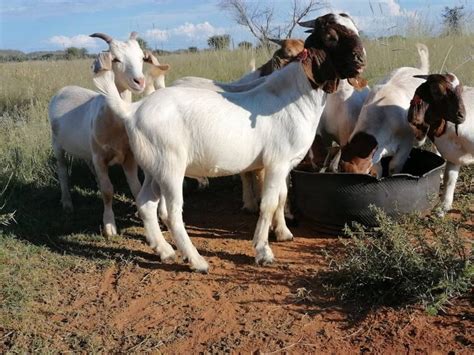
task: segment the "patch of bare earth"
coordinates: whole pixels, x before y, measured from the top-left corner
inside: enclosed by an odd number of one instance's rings
[[[342,247],[337,238],[321,236],[314,232],[304,222],[295,228],[291,228],[296,238],[291,242],[271,243],[277,260],[273,266],[255,267],[251,238],[257,217],[240,212],[239,191],[229,188],[214,189],[194,193],[186,197],[185,218],[188,232],[199,251],[210,262],[211,268],[209,275],[191,273],[182,260],[172,264],[163,264],[147,247],[144,241],[142,227],[130,227],[121,231],[127,239],[125,248],[132,252],[132,262],[118,262],[99,272],[76,273],[71,271],[65,272],[54,312],[42,326],[41,334],[50,338],[55,349],[69,350],[67,339],[76,334],[87,334],[98,341],[102,348],[113,351],[140,351],[149,350],[167,353],[216,352],[283,352],[294,353],[321,352],[345,353],[356,352],[397,353],[472,353],[474,340],[474,320],[472,299],[458,299],[439,316],[430,316],[420,307],[398,309],[381,308],[372,310],[356,305],[344,305],[325,293],[315,277],[316,273],[328,267],[324,251],[336,251]]]

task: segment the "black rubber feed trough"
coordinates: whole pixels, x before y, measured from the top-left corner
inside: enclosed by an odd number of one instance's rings
[[[341,234],[345,224],[351,225],[352,221],[358,222],[368,227],[373,227],[377,226],[375,214],[368,206],[373,205],[380,207],[391,217],[396,217],[402,214],[417,211],[426,213],[432,209],[437,200],[440,186],[440,173],[445,164],[444,159],[428,151],[413,148],[401,174],[379,179],[369,175],[348,173],[321,173],[296,170],[292,171],[292,181],[294,196],[294,202],[298,212],[310,220],[317,231],[330,234]]]

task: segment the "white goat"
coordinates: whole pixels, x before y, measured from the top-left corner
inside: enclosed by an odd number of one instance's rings
[[[418,87],[413,97],[408,114],[408,120],[414,131],[417,140],[424,141],[427,135],[434,143],[438,151],[447,161],[444,177],[444,187],[439,214],[443,215],[451,209],[457,180],[461,166],[474,163],[474,87],[463,87],[455,74],[437,74],[417,76],[427,81]]]
[[[406,118],[411,98],[417,87],[422,83],[422,79],[412,77],[416,75],[427,74],[429,69],[429,56],[427,46],[418,43],[417,47],[421,63],[420,68],[404,67],[395,70],[371,90],[362,108],[356,124],[348,143],[342,149],[339,167],[343,172],[366,173],[372,172],[380,177],[382,175],[381,162],[382,157],[392,157],[389,166],[389,174],[399,173],[402,169],[416,140]]]
[[[208,90],[180,87],[172,87],[160,90],[137,103],[132,104],[122,101],[113,82],[113,72],[106,71],[95,78],[96,87],[107,96],[107,101],[115,113],[123,119],[130,139],[131,146],[136,158],[146,175],[144,184],[137,199],[140,214],[145,224],[148,242],[162,257],[174,257],[174,251],[164,238],[157,222],[156,207],[160,199],[160,216],[167,226],[180,251],[189,261],[192,269],[202,272],[208,272],[208,265],[193,245],[185,229],[182,218],[183,195],[182,184],[185,175],[193,177],[208,177],[228,175],[265,168],[265,176],[259,217],[254,236],[254,246],[256,250],[256,262],[260,264],[271,263],[274,258],[268,242],[268,231],[273,221],[277,240],[287,240],[293,237],[285,223],[283,212],[287,194],[286,177],[292,167],[299,163],[311,145],[326,99],[326,94],[322,89],[332,92],[336,91],[338,78],[356,77],[365,67],[365,53],[356,28],[351,19],[345,14],[337,15],[329,14],[304,24],[315,29],[306,41],[306,56],[269,76],[265,83],[250,91],[242,93],[219,93]]]
[[[137,196],[141,186],[137,173],[137,165],[130,148],[125,128],[121,120],[116,118],[107,105],[105,98],[93,91],[75,86],[68,86],[61,89],[52,99],[49,106],[49,115],[52,131],[52,146],[57,162],[57,170],[61,187],[61,200],[63,208],[71,211],[73,207],[68,184],[68,177],[65,153],[84,160],[93,166],[102,195],[104,206],[103,221],[105,234],[109,236],[117,233],[114,215],[112,208],[113,188],[108,175],[108,166],[115,164],[121,164],[133,195]],[[142,72],[144,59],[151,61],[151,57],[145,57],[136,39],[136,33],[132,32],[129,41],[124,42],[113,39],[109,36],[102,34],[93,34],[92,37],[97,37],[105,40],[109,45],[109,49],[113,59],[113,68],[115,76],[115,84],[121,97],[131,102],[131,91],[139,93],[145,89],[145,78]],[[155,66],[152,75],[161,68]]]
[[[208,79],[197,77],[185,77],[177,80],[170,85],[174,87],[191,87],[212,90],[218,92],[242,92],[250,90],[263,83],[268,75],[274,71],[282,68],[297,57],[304,50],[304,41],[300,39],[269,39],[281,47],[273,53],[272,58],[256,70],[231,83],[224,83]],[[258,202],[260,198],[264,172],[262,171],[241,173],[243,209],[249,211],[254,212],[258,211]],[[198,179],[200,187],[207,186],[209,181],[205,178]]]

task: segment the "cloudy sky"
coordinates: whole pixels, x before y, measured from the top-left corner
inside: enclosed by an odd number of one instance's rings
[[[63,49],[70,46],[85,47],[91,52],[96,52],[106,48],[102,41],[87,36],[94,32],[103,32],[120,39],[125,39],[131,31],[138,31],[143,38],[147,40],[151,47],[170,50],[195,46],[202,48],[207,46],[206,41],[209,36],[226,33],[231,35],[235,43],[245,40],[255,41],[245,29],[235,24],[230,16],[217,7],[218,0],[1,0],[0,5],[0,49],[16,49],[27,51]],[[474,9],[474,0],[328,0],[329,7],[317,14],[322,14],[329,11],[343,11],[349,13],[364,32],[373,35],[389,35],[398,33],[408,24],[428,23],[435,27],[441,22],[440,13],[445,6],[454,6],[463,5],[471,15]],[[289,15],[291,0],[260,0],[257,2],[274,4],[277,15],[277,21],[284,21]],[[294,37],[303,37],[302,31],[297,31]],[[258,0],[251,0],[254,4]]]

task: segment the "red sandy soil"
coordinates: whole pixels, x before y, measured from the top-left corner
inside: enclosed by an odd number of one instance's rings
[[[129,227],[122,230],[128,241],[126,247],[135,260],[130,263],[120,263],[100,272],[66,274],[57,313],[51,315],[51,331],[87,334],[107,340],[109,351],[148,351],[182,354],[199,352],[288,353],[408,353],[453,354],[474,352],[473,298],[457,299],[438,316],[429,316],[421,306],[370,309],[367,305],[345,305],[326,293],[318,280],[318,271],[327,270],[328,263],[324,253],[342,251],[343,245],[337,238],[318,235],[302,220],[297,227],[291,228],[296,238],[292,242],[271,243],[276,259],[276,264],[260,267],[255,265],[251,239],[257,217],[240,211],[239,189],[231,186],[213,188],[213,180],[209,191],[193,191],[185,199],[185,221],[193,243],[210,264],[210,274],[204,275],[190,272],[188,265],[180,261],[164,265],[145,245],[142,227]]]

